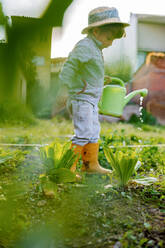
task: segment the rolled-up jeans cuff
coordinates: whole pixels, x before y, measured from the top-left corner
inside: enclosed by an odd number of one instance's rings
[[[76,144],[77,145],[83,146],[89,143],[97,143],[98,141],[98,139],[81,139],[74,136],[74,137],[71,138],[72,143]]]

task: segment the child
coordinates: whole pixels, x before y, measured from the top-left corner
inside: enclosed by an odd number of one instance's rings
[[[82,34],[87,34],[87,37],[79,41],[69,55],[67,61],[66,61],[60,74],[60,79],[62,84],[67,86],[69,94],[68,107],[71,111],[73,118],[75,136],[72,139],[72,146],[75,152],[78,156],[82,155],[83,164],[82,171],[105,174],[110,173],[110,170],[105,169],[99,165],[98,158],[99,145],[98,142],[100,130],[100,126],[98,118],[98,103],[101,96],[104,83],[104,63],[102,49],[112,45],[113,40],[122,38],[125,34],[124,28],[130,24],[121,22],[116,8],[100,7],[90,11],[88,18],[88,26],[82,30]],[[72,172],[76,170],[77,160],[71,168]]]

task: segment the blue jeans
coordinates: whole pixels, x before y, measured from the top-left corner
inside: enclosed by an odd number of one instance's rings
[[[74,127],[74,132],[75,134],[72,139],[72,143],[83,146],[88,143],[97,143],[99,138],[100,130],[100,124],[98,118],[98,106],[82,100],[71,100],[70,105],[70,109],[69,107],[72,116]]]

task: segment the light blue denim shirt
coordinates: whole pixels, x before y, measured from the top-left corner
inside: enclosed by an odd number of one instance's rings
[[[104,63],[101,46],[103,44],[92,35],[88,35],[88,36],[78,42],[70,53],[67,60],[64,65],[60,74],[60,80],[63,85],[67,86],[70,100],[84,100],[89,102],[93,104],[97,104],[101,96],[104,83]]]

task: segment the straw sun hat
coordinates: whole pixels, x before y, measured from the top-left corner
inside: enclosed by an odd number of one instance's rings
[[[98,7],[89,12],[88,17],[88,26],[82,30],[82,34],[84,34],[88,33],[89,29],[100,26],[108,24],[117,23],[122,24],[126,27],[130,25],[127,23],[122,22],[119,17],[118,10],[114,7],[108,8],[110,7]]]

